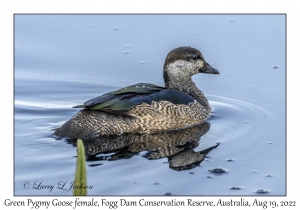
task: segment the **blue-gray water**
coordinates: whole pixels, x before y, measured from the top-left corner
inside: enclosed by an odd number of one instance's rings
[[[286,173],[285,74],[285,15],[15,15],[15,69],[14,92],[15,90],[14,191],[15,195],[71,195],[72,191],[57,189],[58,183],[64,182],[68,185],[73,181],[76,161],[76,148],[64,139],[56,140],[52,133],[54,129],[60,126],[79,110],[70,108],[101,94],[140,82],[147,82],[163,86],[162,69],[166,54],[172,49],[181,46],[191,46],[200,50],[207,61],[220,71],[220,75],[195,75],[193,79],[197,85],[207,96],[213,108],[213,113],[209,121],[210,129],[201,139],[194,151],[199,151],[220,143],[199,166],[188,170],[177,171],[169,168],[167,157],[149,161],[145,156],[148,151],[142,151],[130,157],[112,161],[101,159],[87,163],[88,185],[93,187],[87,194],[92,195],[286,195]],[[55,187],[51,192],[47,189],[33,189],[34,183],[46,186],[52,185]],[[213,174],[209,170],[221,167],[227,171],[221,175]],[[31,185],[28,190],[23,187],[28,181]],[[264,190],[268,193],[257,194],[257,190]]]

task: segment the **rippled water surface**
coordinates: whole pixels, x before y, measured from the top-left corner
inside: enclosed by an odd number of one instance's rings
[[[213,108],[213,112],[207,124],[185,131],[146,136],[124,136],[120,139],[100,139],[94,142],[85,142],[85,147],[90,153],[87,157],[87,166],[88,185],[93,187],[88,191],[88,195],[286,195],[286,173],[285,74],[285,15],[279,15],[77,15],[15,15],[15,138],[14,142],[15,178],[14,188],[15,195],[71,195],[72,191],[68,189],[74,177],[76,158],[76,142],[65,139],[58,140],[52,133],[54,129],[60,126],[79,110],[70,108],[94,97],[119,88],[140,82],[147,82],[163,86],[162,69],[166,54],[172,49],[181,46],[191,46],[200,50],[209,63],[220,71],[220,75],[195,75],[193,79],[199,88],[205,93]],[[97,145],[109,145],[106,151]],[[24,188],[25,181],[30,183],[29,189]],[[55,186],[51,191],[42,187]],[[65,190],[56,188],[64,185]],[[40,186],[40,190],[33,188]]]

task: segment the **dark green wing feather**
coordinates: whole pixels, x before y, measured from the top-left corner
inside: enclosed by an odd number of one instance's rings
[[[112,113],[120,114],[124,113],[138,105],[142,103],[150,104],[154,101],[169,101],[175,104],[187,104],[194,101],[195,99],[188,95],[180,91],[169,89],[151,84],[145,83],[139,83],[134,85],[126,87],[116,91],[110,92],[101,96],[92,99],[84,103],[84,105],[75,106],[74,108],[82,108],[94,110],[100,110]]]
[[[163,87],[147,83],[137,83],[139,84],[132,85],[121,89],[116,91],[111,92],[108,94],[118,95],[122,94],[135,93],[150,93],[164,89],[166,88],[164,87]]]

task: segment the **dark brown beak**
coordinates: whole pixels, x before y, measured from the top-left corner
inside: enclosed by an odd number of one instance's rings
[[[200,69],[199,72],[200,73],[217,74],[220,74],[218,70],[212,67],[207,63],[205,63],[205,67]]]

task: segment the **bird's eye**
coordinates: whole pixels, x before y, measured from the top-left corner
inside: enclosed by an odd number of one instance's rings
[[[195,54],[193,55],[192,56],[193,61],[194,60],[199,59],[199,55]]]

